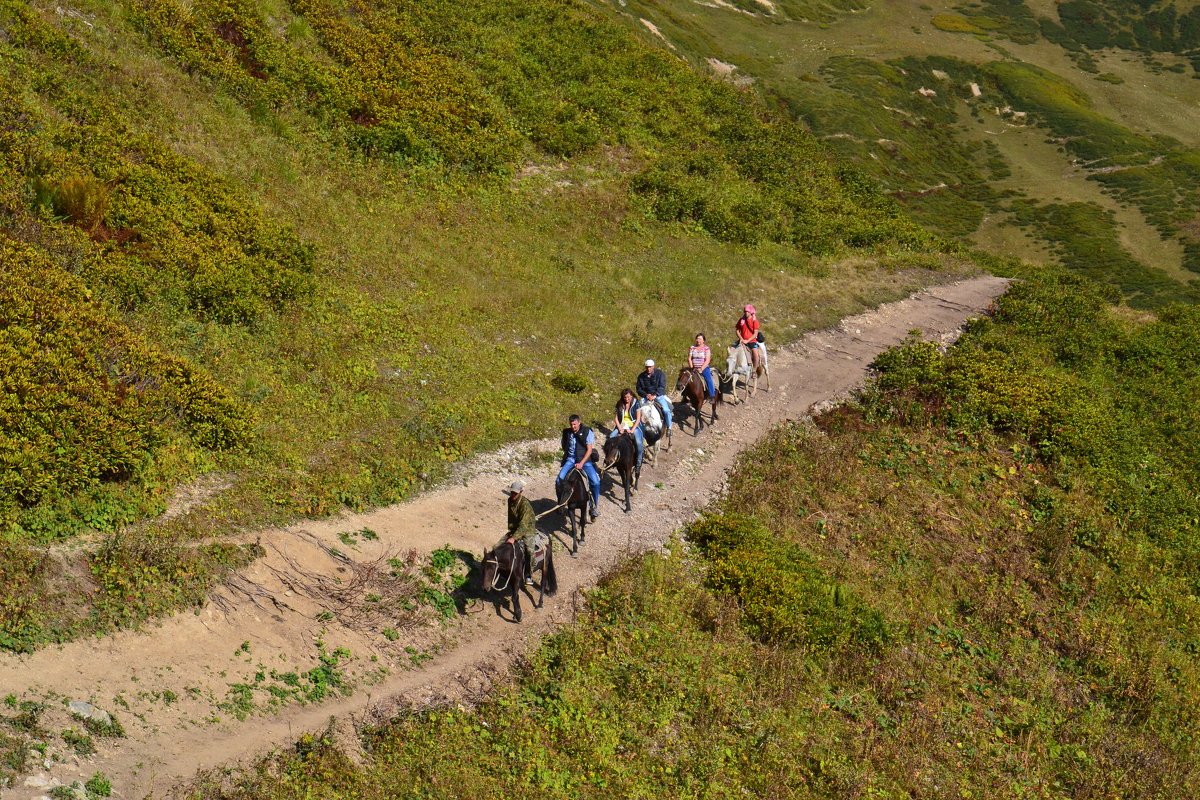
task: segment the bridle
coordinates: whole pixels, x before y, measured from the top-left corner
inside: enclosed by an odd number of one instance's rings
[[[694,367],[686,367],[681,371],[681,375],[686,372],[687,376],[687,379],[684,385],[684,390],[690,385],[693,380],[698,379],[703,382],[702,374]],[[679,390],[678,385],[676,390]]]
[[[511,582],[513,573],[515,572],[516,560],[520,555],[515,540],[511,545],[513,552],[513,558],[503,586],[496,585],[500,576],[499,561],[494,555],[496,550],[493,550],[493,557],[484,559],[482,564],[486,565],[490,563],[495,564],[497,568],[493,576],[489,590],[494,591],[501,592],[507,589]]]

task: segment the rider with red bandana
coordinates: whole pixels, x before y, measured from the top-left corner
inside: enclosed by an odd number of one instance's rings
[[[756,315],[755,306],[747,304],[744,308],[744,313],[735,325],[735,329],[738,337],[738,343],[747,347],[750,353],[754,370],[758,369],[760,358],[758,349],[759,345],[760,325]]]

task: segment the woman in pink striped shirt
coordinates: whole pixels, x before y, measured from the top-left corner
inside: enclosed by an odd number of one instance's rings
[[[695,340],[696,344],[688,349],[688,362],[691,367],[701,373],[704,378],[709,398],[715,398],[715,390],[711,370],[711,350],[706,344],[704,333],[697,333]]]

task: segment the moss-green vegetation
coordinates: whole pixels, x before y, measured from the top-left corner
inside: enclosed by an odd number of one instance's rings
[[[1200,343],[1200,313],[1176,306],[1151,322],[1130,322],[1089,281],[1068,276],[1019,284],[948,354],[918,342],[879,358],[880,378],[855,404],[834,409],[810,424],[788,423],[739,463],[726,500],[688,530],[699,552],[646,557],[611,574],[590,595],[586,617],[539,649],[515,680],[478,708],[413,714],[369,734],[367,762],[355,768],[329,742],[313,741],[220,787],[201,783],[192,796],[210,798],[384,797],[402,782],[417,797],[510,796],[533,791],[552,797],[667,796],[1192,797],[1200,786],[1197,743],[1200,616],[1195,597],[1200,442],[1193,355]]]
[[[1008,208],[1017,224],[1034,228],[1041,239],[1051,243],[1063,266],[1086,275],[1096,281],[1110,283],[1119,288],[1130,306],[1138,308],[1156,308],[1172,302],[1186,300],[1194,303],[1200,301],[1200,281],[1185,289],[1158,270],[1149,268],[1131,256],[1119,243],[1112,213],[1093,203],[1046,204],[1039,205],[1033,201],[1023,200],[1012,202]]]
[[[1090,177],[1123,202],[1134,205],[1166,236],[1176,236],[1200,214],[1200,155],[1169,137],[1139,134],[1108,119],[1094,110],[1088,96],[1072,84],[1044,70],[1025,64],[997,62],[985,66],[985,71],[1015,106],[1032,112],[1060,140],[1067,151],[1092,172]]]

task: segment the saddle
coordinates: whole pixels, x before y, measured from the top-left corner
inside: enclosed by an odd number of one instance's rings
[[[539,536],[539,540],[532,551],[532,566],[535,568],[543,563],[548,545]]]

